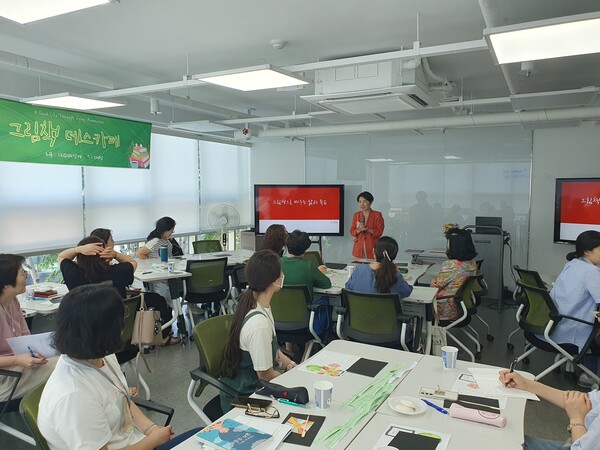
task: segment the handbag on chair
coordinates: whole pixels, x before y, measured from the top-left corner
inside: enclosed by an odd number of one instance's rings
[[[146,309],[143,292],[141,292],[140,308],[136,313],[131,342],[132,344],[140,346],[140,352],[143,350],[141,346],[146,345],[157,345],[163,343],[162,331],[161,329],[162,325],[159,311]]]

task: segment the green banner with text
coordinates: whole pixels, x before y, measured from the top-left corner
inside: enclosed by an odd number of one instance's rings
[[[150,165],[150,150],[151,124],[67,110],[43,107],[0,99],[0,160],[4,161],[69,165],[148,169]]]

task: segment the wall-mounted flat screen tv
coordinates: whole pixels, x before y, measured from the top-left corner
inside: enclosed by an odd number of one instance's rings
[[[263,235],[271,224],[283,224],[288,231],[298,229],[312,235],[342,236],[344,228],[344,185],[254,185],[255,209],[255,232]]]
[[[554,243],[574,243],[580,233],[587,230],[595,230],[600,231],[600,178],[560,178],[556,180],[555,205]]]

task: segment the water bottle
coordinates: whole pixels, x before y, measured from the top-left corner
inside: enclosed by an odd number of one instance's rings
[[[164,263],[166,263],[168,260],[168,247],[166,246],[161,246],[159,250],[160,261]]]

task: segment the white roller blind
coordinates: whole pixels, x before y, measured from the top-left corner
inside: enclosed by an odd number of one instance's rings
[[[165,216],[169,216],[176,220],[176,233],[191,233],[196,232],[200,229],[199,218],[199,208],[200,200],[199,193],[198,150],[198,140],[154,134],[152,134],[152,163],[151,170],[153,194],[152,202],[153,218],[150,227],[144,236],[150,232],[155,221],[159,218]]]
[[[63,166],[51,164],[37,164],[0,162],[0,251],[10,253],[44,252],[39,250],[69,247],[83,237],[83,225],[81,183],[81,167]]]
[[[118,169],[85,167],[86,228],[88,232],[95,228],[100,227],[112,229],[115,240],[145,239],[154,226],[155,220],[166,215],[174,218],[177,224],[175,233],[185,233],[198,231],[199,227],[198,159],[197,140],[152,134],[151,149],[151,165],[149,170]]]
[[[247,226],[252,225],[252,211],[253,207],[250,189],[250,148],[200,141],[200,165],[201,195],[201,229],[206,230],[213,229],[208,220],[208,215],[212,207],[221,204],[227,204],[233,206],[238,212],[240,216],[240,225]]]

